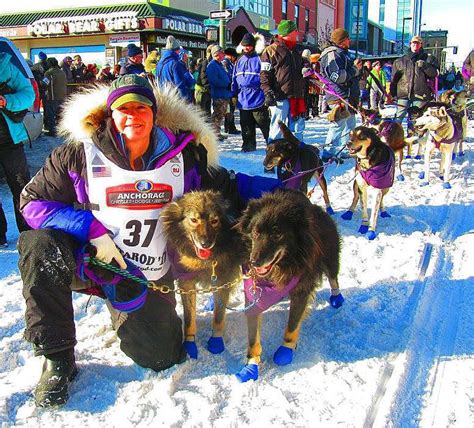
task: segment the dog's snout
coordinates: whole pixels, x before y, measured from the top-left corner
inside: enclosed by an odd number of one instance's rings
[[[206,240],[202,241],[201,240],[200,244],[203,249],[208,249],[212,247],[213,243],[213,241],[209,239]]]

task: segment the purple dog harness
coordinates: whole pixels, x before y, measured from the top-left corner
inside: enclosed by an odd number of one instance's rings
[[[453,119],[453,129],[454,127],[453,135],[452,137],[446,140],[442,140],[438,141],[433,138],[433,142],[434,142],[436,148],[439,150],[440,146],[441,143],[446,144],[452,144],[459,140],[462,134],[462,124],[458,124],[458,121],[457,121]]]
[[[246,315],[255,316],[263,312],[286,297],[299,282],[300,276],[293,277],[287,285],[281,290],[276,287],[274,283],[259,278],[254,286],[254,281],[252,277],[248,275],[248,271],[244,270],[244,280],[243,278],[245,296],[250,305],[246,311]],[[256,299],[256,293],[258,296]]]
[[[392,186],[394,181],[395,163],[395,159],[392,150],[389,151],[390,155],[388,160],[384,163],[377,165],[366,170],[362,169],[358,163],[358,169],[363,179],[371,186],[375,188],[382,189],[388,188]]]

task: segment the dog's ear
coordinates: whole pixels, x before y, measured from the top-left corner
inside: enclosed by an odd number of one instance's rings
[[[165,224],[177,223],[183,220],[184,216],[184,212],[182,206],[177,202],[171,202],[160,212],[160,217]]]
[[[248,234],[250,231],[250,224],[252,219],[254,215],[258,210],[258,200],[250,200],[246,208],[243,212],[236,225],[235,224],[235,228],[243,234]]]
[[[295,143],[299,145],[300,141],[296,138],[287,126],[281,121],[279,121],[279,125],[284,139],[290,142],[291,142]]]
[[[446,117],[448,114],[446,108],[443,106],[439,108],[438,112],[438,116],[441,117]]]

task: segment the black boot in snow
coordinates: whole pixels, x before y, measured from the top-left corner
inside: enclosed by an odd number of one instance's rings
[[[66,403],[69,397],[68,391],[69,385],[77,374],[77,369],[74,356],[74,351],[67,350],[59,353],[48,355],[43,365],[43,371],[34,393],[35,402],[38,407],[49,407],[62,405]]]

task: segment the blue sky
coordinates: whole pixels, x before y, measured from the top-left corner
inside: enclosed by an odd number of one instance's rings
[[[474,0],[423,0],[422,23],[427,23],[422,27],[422,31],[431,30],[448,30],[448,45],[458,45],[458,55],[453,55],[452,50],[447,50],[447,61],[449,65],[453,61],[457,66],[461,65],[467,55],[474,46],[474,32],[472,27],[474,22]]]

